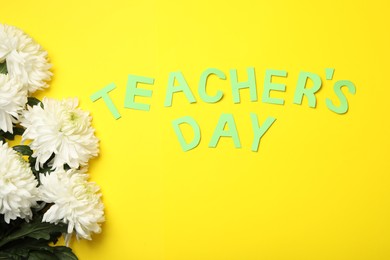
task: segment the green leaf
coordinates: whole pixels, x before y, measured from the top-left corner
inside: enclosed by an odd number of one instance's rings
[[[30,156],[34,153],[33,152],[29,146],[25,145],[17,145],[13,147],[14,150],[20,153],[25,156]]]
[[[5,138],[9,140],[14,140],[14,134],[7,132],[5,132],[1,131],[0,135]]]
[[[0,260],[18,260],[23,259],[19,256],[15,255],[5,252],[0,252]]]
[[[37,178],[39,182],[39,174],[42,173],[50,173],[54,171],[50,165],[49,167],[49,161],[50,163],[55,156],[54,152],[51,156],[42,166],[40,165],[38,170],[35,169],[36,162],[36,158],[30,156],[28,161],[29,161],[31,168],[31,169],[36,177],[38,177]]]
[[[54,252],[54,247],[49,246],[47,241],[43,240],[38,240],[30,238],[25,238],[27,239],[22,239],[15,241],[14,241],[6,246],[2,251],[12,255],[16,255],[20,256],[24,258],[27,258],[31,250],[32,251],[45,251]]]
[[[16,135],[20,135],[20,136],[24,133],[25,129],[22,127],[18,126],[14,126],[13,129],[13,133],[7,132],[3,132],[5,131],[0,130],[0,138],[3,139],[14,140]]]
[[[11,222],[8,226],[15,226],[10,231],[5,233],[5,236],[0,237],[0,260],[27,260],[25,259],[34,260],[78,260],[77,256],[72,251],[72,249],[64,246],[53,246],[61,235],[67,231],[67,224],[60,223],[56,225],[50,223],[42,222],[42,215],[45,210],[44,205],[34,213],[33,219],[28,223],[24,221],[16,222]],[[45,205],[47,204],[43,203],[41,204]]]
[[[28,258],[30,260],[58,260],[58,258],[52,253],[44,251],[31,251]]]
[[[38,99],[34,97],[28,97],[28,102],[26,103],[30,106],[40,105],[38,104],[40,104],[43,109],[43,105],[42,102]]]
[[[38,240],[30,238],[22,239],[10,243],[8,247],[0,251],[0,260],[4,254],[4,259],[41,259],[48,260],[52,259],[61,260],[78,260],[77,256],[72,252],[71,248],[63,246],[50,246],[47,241],[43,240]]]
[[[23,135],[23,134],[25,130],[25,128],[18,126],[17,126],[13,127],[14,136],[15,135],[19,135],[19,136]]]
[[[63,233],[65,233],[67,229],[67,225],[62,223],[54,224],[45,222],[41,222],[41,218],[36,218],[29,222],[25,222],[21,224],[19,229],[6,236],[0,240],[0,247],[1,247],[13,241],[20,239],[27,238],[42,239],[47,241],[52,242],[56,241],[59,236]]]
[[[7,74],[8,72],[5,60],[4,62],[0,63],[0,73],[3,74]]]
[[[4,217],[4,215],[0,214],[0,241],[9,234],[13,232],[17,229],[18,229],[20,225],[24,222],[26,222],[22,219],[18,218],[14,220],[11,220],[9,223],[5,222]]]
[[[72,252],[71,248],[70,248],[63,246],[56,246],[58,247],[54,247],[54,253],[57,257],[60,260],[76,260],[78,259],[76,255]]]

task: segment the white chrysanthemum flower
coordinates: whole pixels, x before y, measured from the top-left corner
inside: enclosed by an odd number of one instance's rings
[[[101,233],[101,224],[104,220],[104,207],[101,198],[100,188],[94,182],[88,182],[88,174],[80,171],[72,169],[67,171],[61,169],[50,173],[44,174],[40,174],[40,180],[41,184],[39,187],[41,200],[53,204],[43,216],[43,222],[57,223],[61,222],[68,225],[66,240],[68,241],[75,230],[77,238],[91,239],[91,233]]]
[[[52,74],[49,70],[52,65],[48,63],[47,56],[47,52],[43,50],[41,46],[35,42],[32,38],[27,35],[21,30],[13,26],[0,24],[0,62],[6,62],[8,73],[10,77],[19,79],[29,93],[32,93],[36,91],[48,87],[47,83],[50,79]]]
[[[61,168],[66,164],[72,168],[79,168],[79,166],[85,166],[90,158],[98,155],[98,140],[94,134],[94,130],[91,125],[91,118],[88,113],[78,108],[78,99],[63,99],[62,101],[46,98],[42,100],[43,108],[39,105],[31,107],[24,111],[21,121],[21,125],[26,128],[22,140],[32,140],[30,147],[34,152],[32,156],[37,158],[35,166],[37,169],[50,159],[54,153],[54,157],[49,163],[53,168]]]
[[[13,133],[13,124],[18,122],[19,115],[27,102],[27,91],[23,87],[23,86],[18,80],[14,78],[10,78],[9,76],[4,74],[0,74],[0,129],[6,132]]]
[[[31,207],[36,206],[36,202],[38,198],[38,189],[37,187],[38,183],[34,176],[28,163],[24,159],[5,143],[0,142],[0,214],[4,214],[4,219],[6,223],[19,217],[27,220],[31,219],[32,215]]]

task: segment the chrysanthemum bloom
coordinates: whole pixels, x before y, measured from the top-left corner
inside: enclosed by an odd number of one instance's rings
[[[24,107],[27,102],[27,91],[23,87],[23,86],[17,79],[13,78],[9,78],[9,76],[4,74],[0,74],[0,129],[6,132],[13,133],[13,123],[17,123],[19,116]]]
[[[7,144],[0,143],[0,214],[4,214],[4,219],[6,223],[19,217],[27,220],[31,219],[32,215],[31,207],[36,206],[36,202],[38,198],[38,189],[37,187],[38,183],[33,174],[27,162],[11,148],[9,148]]]
[[[104,221],[104,207],[101,201],[101,194],[97,185],[92,182],[88,182],[88,174],[74,169],[66,171],[62,169],[49,173],[40,175],[40,180],[41,184],[39,187],[41,200],[53,204],[43,216],[43,222],[57,223],[61,222],[68,225],[68,235],[65,237],[68,242],[74,230],[77,238],[91,239],[91,233],[101,233],[100,223]]]
[[[12,78],[18,78],[29,93],[32,93],[36,91],[48,87],[47,83],[50,79],[52,74],[49,70],[52,65],[48,63],[47,56],[47,52],[43,50],[41,46],[35,42],[32,38],[27,35],[21,30],[13,26],[0,24],[0,63],[6,62],[8,73]]]
[[[28,140],[32,140],[30,147],[34,152],[32,156],[36,158],[36,170],[50,159],[53,154],[54,156],[49,163],[53,168],[61,168],[66,164],[72,168],[79,168],[79,166],[85,166],[90,158],[98,155],[98,140],[94,134],[94,130],[91,126],[91,118],[88,113],[78,108],[78,99],[63,99],[62,101],[46,98],[42,100],[43,108],[39,105],[31,107],[24,111],[21,119],[21,123],[26,129],[23,135],[23,141]]]

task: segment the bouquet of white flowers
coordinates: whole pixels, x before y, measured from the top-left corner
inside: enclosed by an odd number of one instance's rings
[[[77,99],[69,99],[57,100],[45,98],[41,101],[31,96],[34,92],[48,87],[47,83],[52,75],[47,57],[47,52],[31,38],[18,28],[0,24],[0,259],[78,259],[68,246],[73,233],[78,238],[91,239],[91,233],[101,233],[101,224],[104,220],[104,208],[98,186],[94,183],[88,181],[87,166],[89,159],[98,155],[98,140],[95,136],[89,113],[79,109]],[[63,234],[67,246],[56,246],[57,241]],[[16,135],[21,135],[21,144],[15,144]]]

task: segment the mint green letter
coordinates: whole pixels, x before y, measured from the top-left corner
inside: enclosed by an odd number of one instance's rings
[[[348,110],[348,101],[345,96],[341,90],[342,86],[346,86],[350,94],[355,94],[356,92],[356,88],[354,84],[350,81],[344,80],[340,80],[342,81],[337,81],[334,86],[334,91],[340,101],[340,105],[338,107],[334,105],[330,99],[326,97],[326,104],[329,109],[334,112],[338,114],[343,114],[347,112]]]
[[[196,147],[197,147],[200,142],[201,136],[200,132],[200,128],[196,121],[191,117],[189,116],[185,116],[180,118],[173,121],[172,123],[175,133],[177,136],[180,144],[183,150],[184,151],[188,151]],[[189,124],[192,128],[194,132],[194,136],[191,142],[187,143],[183,135],[179,125],[185,123]]]
[[[91,101],[94,102],[101,98],[102,98],[109,110],[116,120],[120,118],[121,116],[119,112],[115,106],[112,100],[109,96],[108,93],[113,90],[114,90],[116,86],[115,85],[114,83],[111,83],[102,89],[96,92],[90,96]]]
[[[321,87],[322,83],[320,76],[316,74],[308,72],[300,72],[295,92],[293,103],[301,105],[304,94],[308,98],[308,102],[309,106],[313,108],[316,107],[316,100],[315,93],[319,91]],[[307,79],[309,78],[313,81],[314,85],[310,89],[304,88],[306,87]]]
[[[262,102],[266,103],[282,105],[284,104],[284,100],[279,98],[271,98],[270,95],[270,91],[273,90],[282,91],[284,92],[286,88],[285,84],[276,83],[272,83],[272,76],[276,76],[285,77],[287,76],[287,72],[283,70],[266,70],[266,73],[264,83],[264,88],[262,98]]]
[[[128,75],[127,87],[126,88],[125,108],[129,108],[139,110],[149,111],[150,110],[150,106],[149,104],[145,104],[137,103],[134,101],[135,96],[150,97],[152,96],[152,90],[144,89],[137,88],[137,83],[141,83],[153,85],[155,79],[146,77],[133,75]]]
[[[250,113],[251,120],[252,124],[252,128],[254,133],[254,138],[252,144],[251,150],[254,152],[258,151],[260,141],[262,137],[268,130],[275,121],[277,119],[269,116],[264,123],[260,126],[259,125],[258,119],[256,114],[252,113]]]
[[[214,131],[213,135],[209,144],[209,147],[214,148],[216,147],[219,141],[220,137],[232,137],[236,148],[241,148],[241,146],[233,115],[231,114],[221,114],[217,125]],[[226,131],[225,128],[226,125],[228,125],[228,129]]]
[[[201,98],[204,102],[211,103],[215,103],[221,100],[223,96],[223,95],[222,91],[217,91],[217,93],[213,96],[209,96],[206,91],[206,86],[208,77],[213,74],[217,76],[220,79],[226,80],[226,75],[221,71],[217,69],[213,68],[209,68],[203,72],[200,78],[200,80],[198,88],[198,92]]]
[[[184,77],[180,71],[176,72],[171,72],[169,76],[167,89],[166,96],[164,104],[164,106],[168,107],[172,105],[173,93],[179,92],[183,92],[190,103],[192,103],[196,102],[195,98]],[[179,82],[179,86],[174,87],[175,79]]]
[[[239,91],[240,89],[249,88],[250,90],[250,100],[253,102],[257,101],[257,91],[256,86],[255,71],[253,67],[249,67],[248,69],[247,67],[248,81],[246,82],[238,82],[237,74],[237,70],[235,69],[231,69],[230,71],[231,83],[233,99],[234,103],[240,103],[240,95]]]

